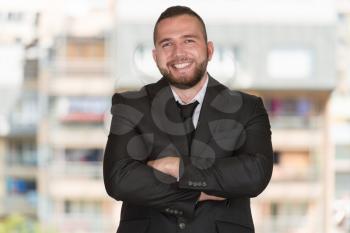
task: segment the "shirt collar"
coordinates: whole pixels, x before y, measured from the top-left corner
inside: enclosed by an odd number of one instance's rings
[[[200,105],[203,102],[207,87],[208,83],[208,75],[205,75],[206,80],[200,91],[194,97],[188,104],[197,101],[198,101]],[[173,95],[175,99],[175,101],[179,102],[181,104],[185,104],[180,98],[177,94],[173,89],[171,85],[170,85]]]

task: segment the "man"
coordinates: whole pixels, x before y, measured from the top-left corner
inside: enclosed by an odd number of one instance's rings
[[[236,91],[232,91],[211,77],[206,70],[207,64],[211,59],[214,51],[213,42],[208,42],[204,23],[200,16],[189,8],[181,6],[175,6],[167,9],[161,14],[154,27],[154,44],[153,57],[163,77],[156,83],[147,85],[137,92],[115,93],[112,99],[112,122],[105,151],[104,164],[104,180],[107,193],[115,199],[123,202],[118,233],[173,233],[177,232],[200,233],[236,233],[255,232],[250,209],[250,198],[259,195],[267,186],[272,174],[272,157],[271,134],[268,116],[263,105],[261,98]]]

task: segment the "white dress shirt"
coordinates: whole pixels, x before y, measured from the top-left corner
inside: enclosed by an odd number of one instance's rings
[[[188,104],[195,102],[197,100],[199,104],[196,107],[193,114],[192,118],[194,127],[196,128],[197,126],[198,121],[200,112],[204,98],[206,92],[208,81],[208,75],[205,76],[206,80],[204,84],[201,89],[196,95]],[[185,105],[185,104],[176,93],[173,89],[174,88],[170,85],[172,92],[176,101],[178,101],[180,104]]]

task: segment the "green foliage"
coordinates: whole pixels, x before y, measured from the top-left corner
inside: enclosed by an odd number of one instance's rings
[[[3,219],[0,220],[0,233],[43,233],[40,229],[40,227],[37,221],[25,217],[19,214],[15,214],[7,216]]]

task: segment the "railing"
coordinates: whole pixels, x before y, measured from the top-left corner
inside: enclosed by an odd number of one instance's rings
[[[276,165],[278,166],[274,166],[272,181],[276,182],[295,181],[316,181],[318,177],[319,172],[318,171],[317,166],[299,166],[301,167],[295,166],[280,166]]]
[[[8,196],[5,196],[3,200],[3,204],[5,212],[10,213],[18,212],[19,213],[32,214],[36,214],[37,207],[38,197],[36,192],[29,192],[25,194],[8,194]]]
[[[271,126],[274,128],[292,128],[297,129],[301,128],[306,129],[316,129],[322,126],[321,117],[319,116],[315,116],[309,117],[305,116],[289,115],[280,115],[274,116],[270,113],[269,112],[269,117],[271,122]]]
[[[13,135],[35,135],[37,131],[38,121],[39,117],[37,112],[33,111],[35,112],[22,112],[12,113],[9,119],[10,127],[10,134]]]
[[[73,233],[77,232],[92,233],[99,233],[116,232],[116,221],[113,217],[105,215],[99,214],[67,214],[65,215],[57,216],[53,217],[53,222],[50,224],[59,231],[57,232],[66,233]]]
[[[322,232],[322,226],[320,216],[314,216],[308,215],[306,216],[292,215],[290,216],[278,216],[265,219],[255,226],[256,228],[256,232],[263,233],[289,233],[293,232],[302,233],[318,232]]]
[[[62,58],[54,60],[50,65],[51,67],[51,72],[57,76],[64,76],[75,75],[80,76],[78,75],[90,76],[90,75],[94,76],[98,75],[99,76],[104,76],[110,74],[110,60],[102,58],[100,59],[97,58],[93,59],[85,59],[81,58],[77,59],[68,59]]]
[[[23,153],[23,156],[19,157],[18,154],[12,153],[8,154],[7,157],[6,166],[8,167],[15,168],[13,167],[26,168],[36,168],[37,166],[37,152],[30,152],[26,153]]]
[[[63,178],[76,178],[97,179],[102,179],[102,162],[87,162],[89,161],[84,162],[78,161],[79,162],[63,161],[61,162],[53,162],[49,167],[49,172],[52,177]]]

